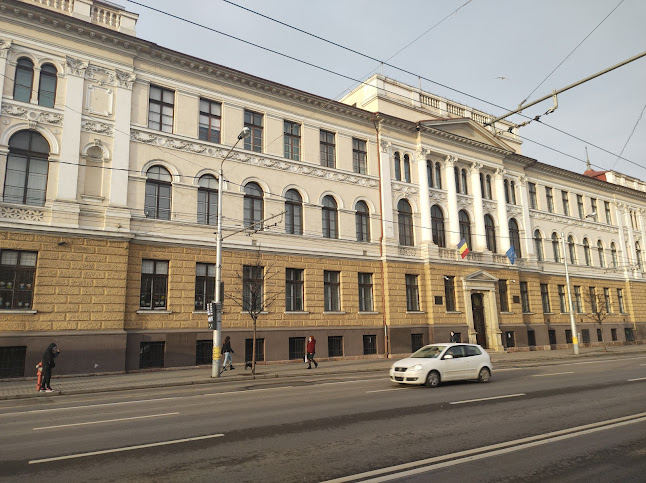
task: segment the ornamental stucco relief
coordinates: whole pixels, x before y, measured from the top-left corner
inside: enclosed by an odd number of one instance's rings
[[[85,132],[90,132],[99,134],[103,134],[109,136],[113,136],[114,130],[113,126],[110,124],[98,121],[88,120],[83,120],[81,126],[81,130]]]
[[[43,221],[44,215],[44,211],[35,209],[17,208],[16,207],[0,206],[0,218],[4,218],[28,221]]]
[[[5,101],[2,106],[2,114],[26,120],[31,122],[35,122],[52,125],[62,126],[63,122],[63,115],[42,110],[37,108],[18,106]]]

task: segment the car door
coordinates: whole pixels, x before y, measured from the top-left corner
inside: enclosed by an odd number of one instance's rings
[[[451,380],[460,380],[468,377],[468,362],[465,356],[465,350],[463,345],[457,345],[449,348],[442,357],[443,369],[442,379],[446,381]],[[452,357],[447,358],[447,355]]]
[[[464,346],[465,351],[466,373],[465,377],[469,379],[476,379],[478,376],[479,369],[483,359],[481,351],[475,346],[469,345]]]

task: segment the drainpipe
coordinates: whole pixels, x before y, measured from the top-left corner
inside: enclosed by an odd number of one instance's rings
[[[385,300],[386,296],[385,275],[383,253],[384,232],[383,225],[383,208],[381,182],[381,159],[380,154],[381,150],[380,139],[380,133],[378,117],[378,113],[373,113],[372,120],[376,131],[377,145],[378,171],[380,206],[380,214],[379,218],[380,222],[380,260],[381,274],[382,296],[382,314],[384,333],[384,354],[385,358],[389,358],[389,344],[390,340],[386,316],[386,305]]]

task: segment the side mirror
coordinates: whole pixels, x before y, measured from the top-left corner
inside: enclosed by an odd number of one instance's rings
[[[449,354],[448,354],[444,356],[444,359],[449,360],[447,359],[452,359],[454,358],[453,355]]]

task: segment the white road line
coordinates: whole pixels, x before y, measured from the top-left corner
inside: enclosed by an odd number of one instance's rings
[[[389,389],[375,390],[370,391],[366,391],[366,393],[376,393],[381,392],[398,391],[403,390],[408,388],[393,388]]]
[[[174,415],[178,415],[180,412],[175,412],[171,413],[167,413],[151,415],[140,416],[134,417],[121,418],[108,420],[94,421],[78,423],[58,425],[52,426],[33,428],[34,431],[58,428],[77,426],[96,424],[132,420],[150,418],[167,416]]]
[[[646,380],[646,377],[642,377],[644,378],[639,378],[629,379],[628,382],[632,382],[637,381]]]
[[[521,393],[517,393],[519,394],[515,394],[496,396],[492,397],[475,399],[459,401],[452,402],[448,403],[454,405],[460,404],[464,404],[473,402],[477,402],[491,400],[516,397],[524,396],[527,394]]]
[[[560,375],[569,374],[573,374],[575,373],[571,371],[572,372],[548,373],[550,374],[535,374],[531,376],[533,377],[540,377],[549,376]]]
[[[646,413],[639,413],[633,415],[599,422],[538,435],[454,453],[411,462],[331,480],[323,483],[345,483],[357,481],[383,481],[400,478],[411,475],[415,472],[429,471],[433,469],[483,458],[498,454],[506,450],[518,450],[537,445],[574,437],[592,432],[615,428],[622,425],[638,423],[646,421]],[[424,465],[433,465],[404,472],[403,470],[418,467]],[[387,474],[391,474],[370,480],[365,479]],[[442,466],[436,463],[446,462]]]
[[[225,436],[222,434],[213,434],[204,436],[180,439],[147,444],[138,445],[91,452],[74,454],[62,456],[29,461],[29,464],[36,464],[62,460],[79,458],[97,455],[105,454],[128,451],[145,448],[161,446],[181,443],[216,438]]]

